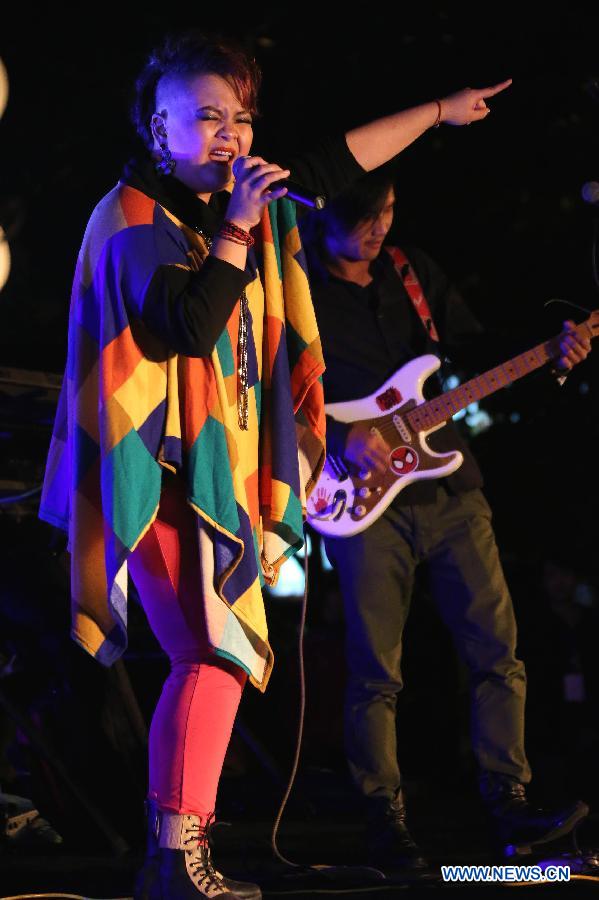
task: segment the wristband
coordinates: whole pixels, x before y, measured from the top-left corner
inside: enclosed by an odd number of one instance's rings
[[[223,223],[218,233],[218,237],[247,247],[248,248],[254,245],[254,239],[250,232],[246,231],[233,223],[233,222],[226,220]]]

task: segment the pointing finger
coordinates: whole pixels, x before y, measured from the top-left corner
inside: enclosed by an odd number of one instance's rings
[[[489,87],[481,89],[477,92],[483,97],[491,97],[495,95],[504,90],[512,84],[512,79],[510,78],[494,86]]]

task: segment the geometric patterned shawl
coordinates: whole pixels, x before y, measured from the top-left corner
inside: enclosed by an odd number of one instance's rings
[[[256,276],[246,289],[249,305],[249,432],[241,432],[237,424],[237,340],[239,303],[209,357],[195,358],[175,354],[144,326],[140,314],[144,291],[158,265],[196,269],[207,253],[201,237],[141,190],[121,183],[100,202],[89,221],[77,265],[71,302],[67,366],[48,459],[40,517],[68,532],[72,575],[73,638],[102,663],[109,666],[126,649],[127,559],[157,515],[164,466],[186,479],[188,501],[203,522],[210,526],[215,591],[220,609],[207,609],[209,636],[216,653],[232,658],[247,670],[253,683],[264,690],[272,666],[261,587],[264,583],[261,556],[277,568],[303,545],[302,528],[306,498],[317,478],[324,460],[325,425],[321,376],[324,366],[293,204],[285,198],[269,205],[256,232]],[[248,662],[237,638],[241,630],[263,665]]]

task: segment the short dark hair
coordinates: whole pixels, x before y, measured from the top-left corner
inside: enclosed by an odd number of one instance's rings
[[[378,216],[382,209],[389,191],[394,186],[395,172],[391,165],[384,165],[366,174],[344,191],[328,202],[322,210],[308,213],[300,221],[300,228],[311,272],[318,278],[326,276],[325,261],[326,263],[325,239],[328,234],[334,231],[349,233],[361,222]]]
[[[135,84],[135,97],[131,111],[131,117],[136,130],[146,146],[152,148],[153,142],[150,121],[155,109],[156,90],[159,80],[166,75],[185,76],[204,74],[213,74],[221,76],[229,83],[242,106],[253,113],[257,112],[257,96],[261,78],[260,70],[255,60],[247,55],[243,47],[230,39],[202,33],[194,29],[182,33],[168,35],[163,43],[152,51]]]

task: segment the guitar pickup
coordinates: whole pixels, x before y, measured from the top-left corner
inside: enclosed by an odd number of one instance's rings
[[[407,443],[411,443],[412,439],[411,433],[409,429],[406,425],[403,419],[399,414],[394,414],[392,420],[395,427],[403,440]]]
[[[327,459],[338,481],[344,481],[349,477],[349,473],[341,458],[332,455],[327,457]]]

